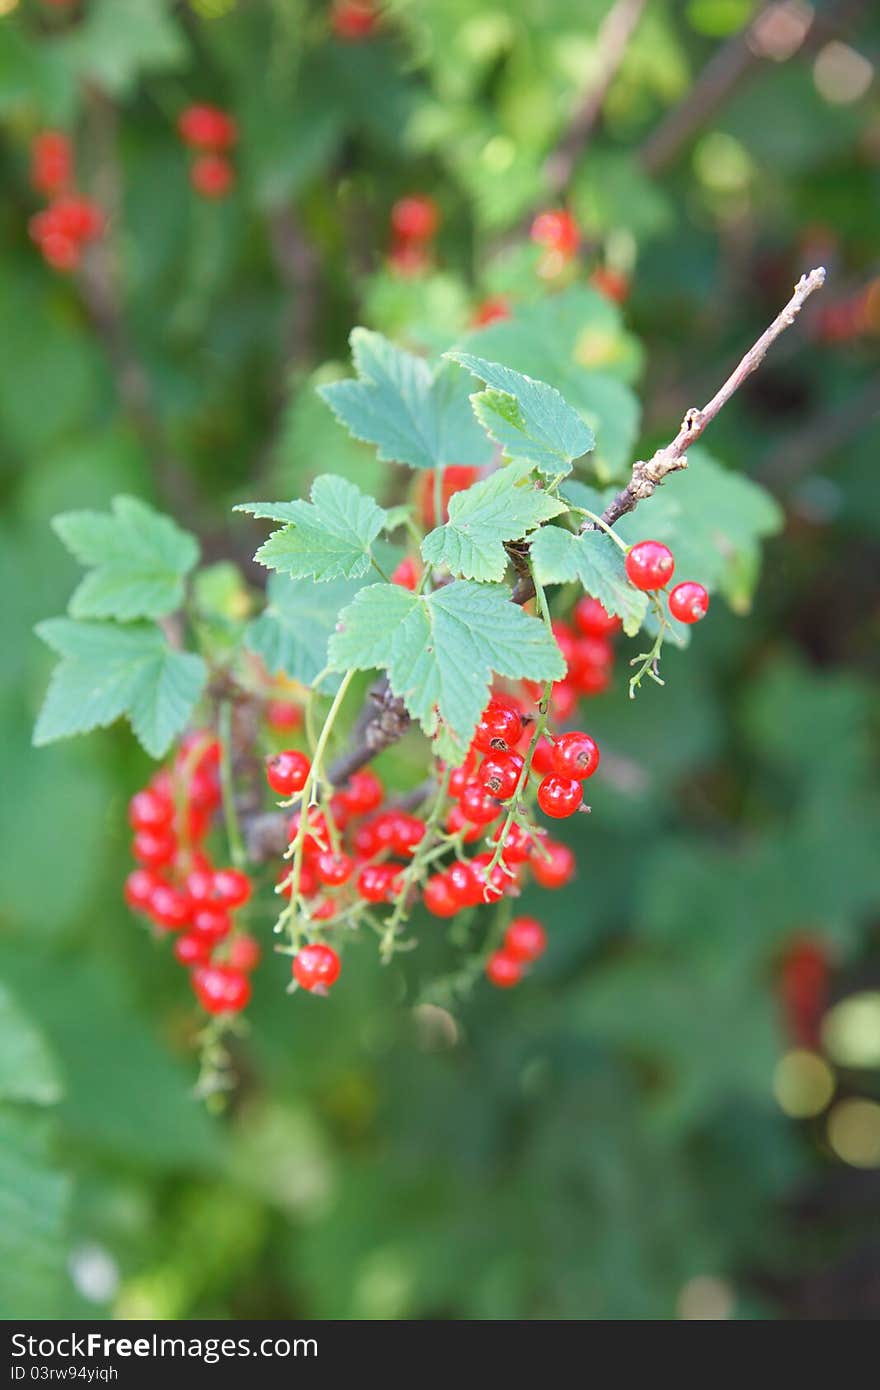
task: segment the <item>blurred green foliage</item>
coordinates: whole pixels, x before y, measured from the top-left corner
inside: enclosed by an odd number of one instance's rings
[[[197,0],[78,0],[68,12],[26,0],[0,6],[0,236],[0,569],[5,597],[1,670],[0,1306],[6,1316],[647,1318],[877,1315],[880,1168],[846,1169],[827,1138],[827,1112],[800,1123],[784,1117],[773,1093],[774,1066],[791,1043],[779,997],[780,959],[804,933],[827,943],[835,997],[878,983],[876,719],[880,492],[870,390],[877,369],[880,118],[876,80],[855,99],[830,99],[816,75],[826,42],[877,55],[880,17],[869,5],[839,34],[832,4],[813,6],[827,30],[780,62],[752,58],[746,80],[698,124],[662,173],[647,175],[637,152],[711,58],[754,14],[749,0],[648,4],[570,193],[594,258],[633,276],[633,295],[621,313],[582,289],[608,327],[579,345],[515,233],[542,198],[542,169],[591,70],[605,0],[394,0],[368,43],[333,39],[320,0],[237,0],[214,19]],[[260,969],[232,1112],[215,1120],[192,1100],[192,1012],[185,978],[122,906],[127,804],[147,765],[124,727],[36,752],[29,740],[50,664],[31,627],[63,609],[80,574],[47,525],[50,515],[137,494],[199,530],[208,559],[248,557],[256,531],[227,509],[249,495],[301,496],[315,473],[337,471],[382,494],[387,470],[341,431],[313,388],[342,374],[350,325],[360,321],[418,347],[446,348],[487,292],[533,301],[529,328],[494,324],[475,351],[590,395],[608,482],[670,433],[776,311],[806,263],[825,259],[832,305],[875,288],[861,330],[834,335],[817,307],[713,428],[711,454],[770,488],[787,514],[746,619],[716,608],[688,650],[665,658],[667,685],[627,702],[620,686],[588,709],[604,762],[577,835],[579,880],[541,905],[552,947],[523,988],[502,998],[481,986],[448,1012],[418,1001],[450,963],[438,924],[424,926],[420,951],[383,971],[366,948],[347,953],[345,986],[325,1001],[285,997],[271,959]],[[97,324],[79,285],[46,269],[29,239],[28,141],[50,123],[74,135],[82,185],[107,203],[120,325]],[[236,192],[221,205],[194,198],[173,122],[189,100],[218,101],[241,121]],[[435,272],[413,281],[385,266],[389,206],[409,190],[431,192],[444,214]],[[162,447],[123,394],[132,357],[146,375]],[[880,1098],[877,1072],[837,1071],[837,1093]],[[386,755],[386,766],[407,775],[406,747]]]

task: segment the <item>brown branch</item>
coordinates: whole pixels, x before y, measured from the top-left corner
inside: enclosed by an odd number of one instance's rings
[[[604,18],[597,37],[596,75],[588,84],[572,118],[562,136],[545,161],[543,172],[546,194],[555,200],[566,190],[598,124],[606,99],[623,61],[628,45],[645,9],[646,0],[616,0]]]
[[[634,464],[630,481],[615,497],[603,513],[602,521],[609,526],[636,507],[638,503],[650,497],[668,474],[687,467],[687,449],[698,440],[723,407],[761,363],[770,347],[795,320],[807,298],[825,283],[825,269],[820,267],[801,277],[788,303],[741,360],[735,369],[703,409],[694,407],[688,410],[674,439],[646,461],[640,460]],[[593,523],[587,522],[582,530],[592,529]]]

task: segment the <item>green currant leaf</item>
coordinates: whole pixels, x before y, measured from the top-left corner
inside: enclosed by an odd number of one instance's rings
[[[461,343],[464,348],[550,383],[559,390],[596,434],[596,446],[589,463],[603,483],[625,476],[639,430],[640,405],[629,384],[640,372],[641,355],[635,340],[624,331],[620,309],[592,288],[576,285],[558,294],[546,295],[532,303],[518,304],[510,317],[469,334]]]
[[[204,688],[208,669],[200,656],[172,649],[159,628],[144,624],[122,626],[112,623],[91,623],[56,618],[40,623],[35,631],[62,658],[53,673],[33,738],[37,746],[108,725],[125,714],[144,749],[153,757],[160,758],[184,728]]]
[[[72,1178],[55,1166],[54,1154],[58,1151],[58,1137],[47,1113],[25,1104],[6,1104],[0,1110],[0,1227],[4,1235],[4,1258],[0,1265],[0,1303],[7,1318],[59,1317],[69,1304],[65,1304],[70,1237],[69,1232]]]
[[[114,499],[112,515],[90,511],[69,512],[55,517],[52,525],[69,551],[82,565],[91,567],[71,598],[69,612],[76,618],[114,618],[121,621],[164,616],[180,606],[184,593],[184,579],[199,560],[199,548],[195,538],[136,497],[121,496]]]
[[[566,510],[566,505],[535,485],[531,477],[531,464],[526,462],[507,465],[467,489],[452,496],[449,503],[449,522],[429,533],[422,545],[422,554],[427,563],[444,566],[454,574],[464,578],[485,581],[499,581],[503,578],[508,560],[503,543],[520,539],[546,521]]]
[[[387,670],[390,686],[429,737],[437,734],[439,755],[456,759],[465,752],[487,700],[492,674],[543,681],[561,679],[567,669],[556,642],[541,622],[510,602],[506,588],[467,581],[455,581],[423,597],[395,585],[376,584],[364,588],[340,615],[337,628],[329,643],[329,661],[335,669]]]
[[[529,461],[531,465],[551,477],[570,472],[573,462],[591,450],[595,442],[592,431],[555,388],[546,383],[521,374],[510,368],[461,351],[453,351],[445,355],[466,368],[486,383],[487,389],[470,397],[477,418],[509,458]]]
[[[376,445],[381,460],[404,463],[416,468],[429,469],[455,464],[482,465],[491,461],[493,449],[474,419],[469,403],[468,377],[446,362],[434,367],[425,360],[396,347],[380,334],[356,327],[349,338],[358,379],[329,384],[318,390],[336,416],[355,438]]]
[[[386,525],[386,513],[350,481],[334,475],[321,475],[312,484],[311,501],[298,500],[287,503],[243,503],[234,508],[257,517],[288,523],[272,534],[256,553],[255,559],[268,568],[295,578],[309,578],[323,582],[336,579],[364,577],[372,562],[372,544]]]
[[[245,645],[260,656],[270,674],[281,673],[308,686],[327,665],[328,641],[336,626],[340,610],[346,606],[363,586],[361,581],[341,579],[317,585],[311,580],[295,580],[282,575],[270,575],[267,587],[267,604],[262,613],[249,624],[245,636]],[[321,687],[326,691],[332,691],[339,681],[329,678]]]
[[[531,555],[537,578],[541,584],[579,582],[587,593],[598,599],[609,613],[620,616],[626,633],[633,636],[643,624],[648,608],[647,596],[630,584],[625,572],[622,551],[611,539],[600,531],[589,531],[577,536],[559,527],[544,527],[531,542]]]

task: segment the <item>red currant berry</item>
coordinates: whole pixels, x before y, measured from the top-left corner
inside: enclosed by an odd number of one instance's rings
[[[575,688],[578,695],[594,696],[603,693],[609,688],[611,681],[611,667],[596,667],[584,666],[577,671]]]
[[[494,797],[506,799],[513,795],[517,787],[524,762],[523,757],[514,752],[487,754],[477,774],[477,779],[484,789]]]
[[[326,897],[316,902],[311,908],[310,914],[312,921],[325,922],[332,921],[336,915],[339,906],[333,897]]]
[[[496,801],[478,783],[474,782],[466,786],[459,800],[460,810],[467,820],[477,825],[485,825],[496,819],[500,813],[500,809]]]
[[[473,822],[466,817],[460,805],[452,806],[446,820],[445,827],[449,835],[461,835],[463,842],[467,844],[472,843],[482,838],[483,828],[481,824]]]
[[[431,240],[435,236],[439,223],[439,210],[435,201],[426,195],[412,195],[400,199],[392,206],[390,219],[393,232],[400,240],[422,242]]]
[[[423,901],[426,908],[432,915],[444,918],[452,917],[459,911],[460,905],[453,893],[447,875],[438,874],[430,877],[424,885],[423,894]]]
[[[66,135],[56,130],[46,130],[34,137],[31,148],[31,183],[35,190],[50,197],[60,193],[71,181],[73,160],[70,141]]]
[[[384,788],[379,778],[370,769],[353,773],[343,794],[351,814],[366,814],[378,808],[384,799]]]
[[[313,943],[302,947],[294,958],[292,964],[292,974],[299,985],[307,991],[322,994],[326,993],[339,977],[341,966],[339,956],[333,948],[323,943]]]
[[[180,930],[190,922],[191,905],[185,893],[169,884],[159,882],[155,887],[149,902],[149,915],[156,924],[170,931]]]
[[[543,887],[549,889],[557,889],[564,886],[573,878],[575,871],[575,857],[573,852],[566,844],[547,840],[541,849],[536,849],[530,861],[533,877]]]
[[[411,591],[415,591],[418,585],[420,577],[419,567],[411,557],[407,557],[399,563],[390,576],[391,582]]]
[[[133,838],[132,847],[133,857],[142,865],[149,868],[159,868],[171,863],[177,852],[177,839],[168,828],[152,830],[138,830]]]
[[[504,952],[522,962],[534,962],[544,953],[547,943],[546,931],[541,923],[533,917],[524,916],[513,919],[504,937]]]
[[[238,933],[230,943],[228,957],[229,963],[232,968],[246,974],[250,973],[258,966],[261,956],[260,946],[253,937],[245,933]]]
[[[539,739],[534,751],[531,764],[531,771],[543,775],[553,770],[553,745],[548,738],[542,735]]]
[[[568,732],[560,735],[556,740],[553,751],[553,769],[560,777],[576,779],[582,781],[593,775],[599,765],[600,757],[598,745],[588,734],[581,732]]]
[[[473,313],[471,323],[476,327],[483,327],[495,322],[507,319],[511,316],[511,308],[510,301],[502,295],[488,297],[479,303]]]
[[[523,863],[531,856],[533,843],[530,834],[521,826],[515,823],[510,826],[504,841],[502,856],[503,861],[511,866]],[[503,824],[497,828],[492,837],[494,844],[499,843],[503,830]]]
[[[550,773],[541,782],[538,789],[538,805],[545,814],[554,818],[568,817],[576,811],[583,799],[583,793],[581,783],[569,777]]]
[[[692,581],[684,581],[673,588],[668,598],[668,607],[672,616],[682,623],[691,624],[698,622],[705,617],[709,607],[709,596],[704,586]]]
[[[233,118],[220,108],[206,104],[194,104],[184,110],[178,118],[178,130],[183,142],[197,149],[212,150],[222,150],[227,149],[234,144],[237,138],[237,125]]]
[[[476,763],[476,753],[471,750],[462,764],[451,772],[448,785],[448,794],[454,798],[458,798],[466,785],[472,780],[474,768]]]
[[[498,901],[514,883],[514,879],[509,876],[500,861],[489,873],[489,866],[494,856],[487,851],[475,856],[471,861],[471,869],[478,887],[478,901],[485,903]]]
[[[231,920],[226,910],[219,905],[206,903],[199,905],[194,905],[191,910],[191,929],[195,935],[213,945],[228,936],[231,928]]]
[[[270,727],[279,732],[287,732],[299,728],[303,720],[303,713],[299,706],[290,701],[278,700],[270,700],[266,707],[266,720]]]
[[[568,680],[560,680],[553,685],[551,705],[553,714],[558,720],[563,721],[572,715],[577,706],[578,698],[578,693],[573,683]]]
[[[486,707],[477,726],[473,740],[474,747],[483,752],[494,750],[507,751],[515,747],[522,737],[523,729],[522,719],[518,711],[506,704],[493,700]]]
[[[302,791],[308,778],[311,767],[310,761],[304,753],[294,750],[285,750],[269,757],[266,761],[266,778],[271,789],[278,795],[286,798]]]
[[[644,591],[652,591],[662,588],[671,580],[675,567],[673,554],[664,543],[651,540],[646,540],[633,545],[627,553],[624,561],[626,573],[631,583],[637,588]]]
[[[233,184],[235,177],[233,167],[226,158],[221,155],[212,153],[199,156],[193,163],[190,170],[190,181],[194,190],[202,197],[208,199],[220,199],[226,196]]]
[[[590,283],[607,299],[620,304],[625,302],[629,293],[629,281],[625,275],[610,267],[597,267],[590,276]]]
[[[197,904],[211,903],[214,899],[214,872],[211,864],[207,863],[203,865],[194,866],[187,875],[185,883],[187,893],[191,900]]]
[[[135,911],[148,912],[153,893],[162,881],[151,869],[139,868],[132,871],[126,878],[124,889],[124,895],[127,905]]]
[[[323,884],[333,887],[338,887],[346,883],[353,873],[355,865],[353,859],[345,853],[336,853],[330,850],[320,852],[316,859],[315,864],[318,877]]]
[[[391,838],[391,847],[394,853],[402,857],[411,857],[424,836],[426,828],[424,821],[414,816],[401,813],[396,815],[392,823]]]
[[[190,932],[186,932],[176,938],[174,944],[174,955],[178,962],[186,968],[207,964],[210,959],[213,944],[208,939]]]
[[[609,637],[621,629],[621,619],[617,616],[609,615],[602,604],[592,596],[584,595],[578,601],[574,610],[574,621],[580,633],[587,637],[602,638]]]
[[[530,235],[533,242],[568,259],[574,256],[580,244],[580,234],[575,219],[564,209],[546,210],[537,215],[532,223]]]
[[[481,885],[474,873],[472,863],[467,863],[460,861],[454,861],[446,871],[445,878],[448,884],[450,894],[457,908],[461,909],[477,905],[481,901],[482,891]]]
[[[361,868],[357,881],[358,894],[366,901],[375,903],[388,902],[393,895],[399,873],[393,866],[386,864],[368,865]]]
[[[331,25],[334,33],[339,39],[354,42],[368,38],[377,26],[378,18],[373,0],[334,0],[331,16]]]
[[[245,1008],[251,997],[251,986],[247,976],[229,965],[213,965],[197,966],[192,973],[193,989],[202,1008],[212,1015],[239,1012]]]
[[[213,876],[213,890],[215,899],[226,908],[232,910],[241,906],[249,900],[252,890],[252,884],[246,873],[233,868],[215,869]]]
[[[486,964],[486,975],[491,984],[499,988],[510,988],[518,984],[522,978],[523,968],[520,961],[505,951],[499,951],[492,954]]]

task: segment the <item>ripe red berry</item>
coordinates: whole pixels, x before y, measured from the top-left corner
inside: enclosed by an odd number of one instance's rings
[[[629,293],[629,281],[626,276],[610,267],[597,267],[590,276],[590,283],[602,294],[608,299],[618,303],[624,303]]]
[[[221,199],[228,193],[234,182],[234,171],[231,164],[224,156],[217,154],[205,154],[198,157],[193,163],[190,170],[190,181],[195,191],[201,196],[208,199]]]
[[[171,800],[152,788],[146,788],[134,794],[129,803],[128,810],[129,823],[133,830],[159,830],[169,828],[174,818],[174,804]]]
[[[538,805],[545,814],[554,818],[568,817],[576,811],[582,802],[583,794],[581,783],[571,777],[549,774],[540,783],[537,795]]]
[[[59,194],[71,181],[73,160],[70,141],[64,133],[56,130],[47,130],[40,133],[34,138],[31,148],[31,183],[35,190],[49,197]]]
[[[141,864],[149,868],[159,868],[168,864],[174,859],[177,849],[177,841],[171,830],[166,827],[153,830],[140,830],[135,833],[132,843],[133,857]]]
[[[705,617],[709,607],[709,594],[703,586],[693,581],[685,581],[675,586],[668,596],[668,608],[673,617],[685,624],[693,624]]]
[[[490,872],[489,866],[494,856],[487,851],[474,856],[471,862],[471,869],[479,890],[478,901],[485,903],[497,901],[513,885],[514,881],[505,870],[500,861]]]
[[[471,863],[456,860],[446,871],[445,876],[450,895],[457,908],[461,909],[477,905],[482,899],[482,885],[475,874]]]
[[[375,8],[374,0],[334,0],[331,16],[331,26],[336,36],[343,40],[355,42],[368,38],[377,26],[378,18]]]
[[[260,946],[254,938],[246,933],[238,933],[229,944],[228,962],[232,968],[247,974],[253,971],[259,963],[261,956]]]
[[[482,838],[483,828],[482,824],[471,821],[465,815],[460,805],[455,803],[451,808],[446,820],[445,827],[449,835],[461,835],[463,842],[467,844],[472,843]]]
[[[556,719],[563,721],[572,715],[577,706],[578,700],[578,691],[570,680],[562,680],[554,683],[551,700],[552,712]]]
[[[266,778],[271,789],[281,797],[288,798],[302,791],[308,778],[311,767],[310,761],[304,753],[296,750],[285,750],[269,757],[266,761]]]
[[[249,900],[252,890],[252,884],[246,873],[233,868],[224,868],[213,871],[213,893],[215,900],[228,909],[232,910],[241,906]]]
[[[512,920],[504,938],[504,952],[523,962],[534,962],[544,953],[547,943],[546,931],[541,923],[533,917],[523,916]]]
[[[540,885],[548,889],[557,889],[565,885],[573,878],[576,866],[574,852],[564,843],[546,840],[542,849],[536,849],[530,861],[533,876]]]
[[[426,908],[432,915],[444,918],[453,917],[460,909],[460,905],[451,887],[448,877],[444,873],[431,876],[424,885],[423,894],[423,901]]]
[[[360,896],[366,901],[376,903],[389,901],[397,885],[398,871],[392,865],[384,864],[368,865],[361,868],[357,881],[357,889]]]
[[[577,627],[584,636],[599,638],[611,636],[621,629],[621,619],[617,616],[609,615],[602,604],[592,596],[584,595],[578,601],[574,610],[574,620]]]
[[[531,770],[539,774],[545,774],[553,770],[553,745],[548,738],[542,735],[539,739],[534,751],[531,764]]]
[[[410,195],[395,202],[391,210],[391,226],[395,236],[404,241],[426,242],[435,236],[439,223],[439,210],[435,200],[424,195]]]
[[[627,575],[631,583],[637,588],[644,591],[652,591],[662,588],[671,580],[674,570],[674,557],[668,547],[663,543],[651,540],[646,540],[633,545],[626,555],[624,564]]]
[[[483,327],[495,322],[505,320],[511,316],[511,309],[509,300],[502,295],[488,297],[479,303],[474,311],[471,322],[476,327]]]
[[[569,259],[575,255],[580,243],[580,233],[576,222],[570,213],[563,209],[556,209],[539,213],[532,222],[530,234],[532,241],[550,251],[556,253],[565,259]]]
[[[348,881],[354,870],[354,860],[348,855],[344,853],[335,853],[331,850],[320,852],[315,861],[317,874],[321,882],[328,886],[339,887]]]
[[[493,699],[486,707],[479,721],[473,737],[473,746],[481,751],[486,752],[491,750],[506,751],[516,746],[523,734],[522,718],[516,709]]]
[[[483,761],[477,773],[477,779],[484,789],[494,797],[506,799],[512,796],[517,788],[524,761],[523,757],[514,752],[499,752],[489,754]]]
[[[213,944],[206,938],[187,931],[176,938],[174,944],[174,955],[178,962],[185,967],[190,967],[207,964],[210,959]]]
[[[285,732],[296,729],[303,723],[303,713],[299,706],[290,701],[278,700],[270,700],[266,707],[266,720],[270,727],[279,732]]]
[[[581,732],[566,732],[557,737],[553,750],[553,771],[564,778],[571,778],[582,781],[593,775],[599,765],[600,757],[598,745],[588,734]]]
[[[206,104],[194,104],[185,109],[178,118],[178,131],[184,142],[196,149],[221,151],[230,148],[236,141],[238,132],[235,120],[221,108]]]
[[[127,905],[135,911],[144,912],[148,911],[153,892],[162,881],[152,870],[145,868],[139,868],[132,871],[126,878],[124,889],[124,895]]]
[[[213,945],[225,938],[231,930],[231,922],[228,912],[220,904],[204,903],[202,904],[193,904],[191,908],[191,929],[195,935]]]
[[[197,966],[192,973],[192,985],[197,998],[203,1009],[212,1015],[239,1012],[245,1008],[251,997],[251,985],[246,975],[230,966],[217,964],[213,965]]]
[[[155,887],[149,902],[149,914],[152,920],[165,929],[173,931],[179,930],[190,922],[191,905],[187,896],[183,891],[163,882],[158,882]]]
[[[499,988],[510,988],[518,984],[522,977],[523,970],[521,962],[512,955],[504,951],[499,951],[492,954],[489,958],[486,965],[486,975],[491,984]]]
[[[477,825],[485,825],[496,819],[500,813],[500,807],[490,794],[485,789],[475,782],[467,785],[459,799],[460,810],[467,820]]]
[[[434,498],[434,470],[426,470],[420,474],[417,490],[417,497],[422,523],[427,528],[432,528],[441,522],[448,521],[448,504],[453,495],[470,487],[479,477],[479,469],[473,466],[459,465],[450,465],[443,469],[442,490],[442,517],[437,519]]]
[[[414,852],[424,836],[426,828],[425,822],[418,817],[402,813],[396,813],[392,821],[390,844],[394,853],[402,857],[410,857]]]
[[[420,577],[419,567],[413,558],[407,557],[397,565],[390,575],[391,582],[412,591],[416,590]]]
[[[532,854],[533,842],[529,833],[518,824],[514,823],[510,827],[504,840],[502,855],[502,860],[510,866],[524,863]],[[504,827],[500,824],[492,835],[493,842],[497,844],[501,838]]]
[[[326,993],[338,978],[341,968],[339,956],[333,948],[323,943],[311,943],[301,948],[292,961],[292,974],[299,985],[307,991],[322,994]]]
[[[376,774],[369,770],[364,770],[353,773],[342,795],[351,813],[356,815],[369,813],[380,806],[384,797],[384,789],[382,783]]]

